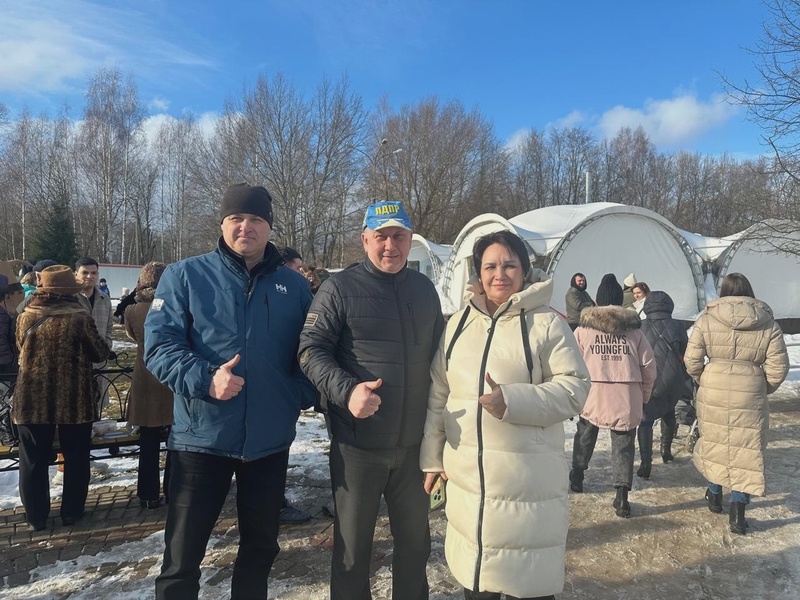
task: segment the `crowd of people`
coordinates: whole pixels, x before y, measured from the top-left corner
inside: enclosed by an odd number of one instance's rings
[[[551,309],[553,278],[531,265],[524,241],[508,230],[486,234],[475,242],[472,259],[475,273],[465,288],[465,307],[445,321],[433,282],[407,266],[414,226],[401,201],[379,201],[366,208],[361,236],[365,258],[331,277],[324,270],[304,267],[300,253],[271,243],[274,220],[271,195],[264,187],[237,184],[226,189],[219,210],[221,234],[215,250],[168,266],[155,262],[144,265],[131,301],[121,313],[128,336],[138,345],[127,418],[138,428],[141,446],[137,495],[144,509],[166,506],[165,552],[155,584],[157,599],[198,598],[205,549],[235,475],[239,541],[231,585],[231,598],[266,598],[270,571],[279,551],[280,521],[300,522],[311,515],[287,513],[285,489],[289,452],[300,411],[313,407],[324,414],[330,438],[329,458],[334,534],[330,582],[330,600],[369,600],[373,535],[382,498],[386,503],[393,538],[392,597],[398,600],[428,599],[426,567],[430,553],[429,493],[446,494],[446,559],[467,600],[550,599],[563,590],[570,492],[581,493],[600,430],[610,431],[614,514],[628,519],[637,441],[641,460],[636,476],[651,478],[654,422],[661,421],[660,456],[671,463],[677,401],[696,394],[699,439],[692,460],[708,483],[704,497],[711,512],[722,512],[722,489],[730,490],[730,531],[746,533],[745,508],[751,497],[765,495],[766,398],[788,375],[788,358],[780,329],[743,274],[727,275],[718,300],[709,303],[688,338],[684,325],[672,318],[673,302],[667,291],[653,290],[631,272],[620,285],[613,273],[605,274],[592,298],[585,274],[575,272],[566,295],[566,319]],[[111,306],[95,261],[82,258],[74,267],[41,264],[18,318],[0,309],[0,369],[19,369],[12,412],[20,433],[20,494],[31,529],[44,529],[50,506],[47,468],[56,429],[64,457],[63,524],[74,524],[83,514],[88,483],[91,425],[98,417],[102,395],[91,369],[111,352]],[[564,456],[564,421],[578,417],[570,468]],[[169,429],[167,463],[162,482],[159,467],[160,440]],[[0,276],[0,293],[9,283]]]

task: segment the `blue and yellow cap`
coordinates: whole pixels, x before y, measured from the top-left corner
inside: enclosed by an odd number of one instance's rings
[[[402,202],[398,201],[382,201],[374,203],[367,208],[363,223],[363,228],[368,228],[376,231],[383,228],[390,227],[399,227],[411,231],[412,227],[411,221],[403,206]]]

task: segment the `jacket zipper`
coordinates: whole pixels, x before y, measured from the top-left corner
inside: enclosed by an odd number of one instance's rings
[[[245,308],[244,331],[245,340],[244,341],[244,351],[247,347],[248,326],[247,328],[248,316],[250,308],[250,302],[252,295],[255,281],[258,276],[252,278],[248,272],[248,281],[245,293]],[[244,451],[248,436],[247,427],[247,402],[245,397],[244,409],[245,413],[244,423],[245,429],[245,437],[243,445],[243,450],[241,458],[243,462],[246,460]],[[269,314],[268,295],[267,295],[267,311]],[[245,362],[245,370],[247,370],[247,366]]]
[[[482,557],[482,529],[485,504],[485,476],[483,458],[482,419],[484,411],[481,405],[478,405],[477,420],[478,462],[478,468],[480,487],[480,499],[477,529],[477,544],[478,550],[476,560],[473,588],[476,593],[479,589]],[[484,394],[485,377],[489,352],[497,321],[494,317],[488,334],[483,356],[481,363],[479,385],[479,396]]]
[[[401,419],[399,432],[398,445],[402,438],[404,430],[406,411],[407,396],[408,391],[409,351],[406,339],[406,332],[401,303],[397,288],[397,281],[395,277],[393,283],[393,290],[395,297],[398,314],[400,316],[401,334],[403,346],[404,362],[403,401],[403,406],[401,406]]]

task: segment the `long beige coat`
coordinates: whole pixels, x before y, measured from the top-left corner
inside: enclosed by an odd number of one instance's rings
[[[769,306],[761,301],[747,297],[729,296],[710,302],[694,327],[685,355],[685,364],[690,375],[700,382],[697,398],[697,413],[701,436],[694,450],[694,464],[707,480],[733,490],[760,496],[766,494],[764,459],[769,414],[767,396],[778,388],[788,373],[788,357],[781,330],[774,320]]]
[[[421,452],[421,469],[427,472],[446,472],[448,477],[446,510],[448,521],[445,550],[451,573],[464,587],[481,591],[502,592],[518,597],[534,597],[560,593],[563,587],[565,546],[568,526],[567,463],[565,455],[563,421],[579,413],[589,391],[589,375],[567,323],[547,306],[552,294],[552,280],[537,268],[528,275],[527,287],[498,309],[493,318],[487,314],[484,296],[467,291],[470,311],[447,364],[445,354],[464,311],[456,314],[449,321],[432,366],[432,382]],[[500,421],[485,411],[478,402],[479,395],[490,392],[483,378],[488,371],[501,388],[508,409]],[[528,371],[522,339],[520,310],[524,310],[533,363],[532,373]]]

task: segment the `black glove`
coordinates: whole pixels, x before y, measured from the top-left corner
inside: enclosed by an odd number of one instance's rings
[[[117,354],[115,351],[111,350],[110,349],[107,359],[110,360],[114,360],[117,358]]]

